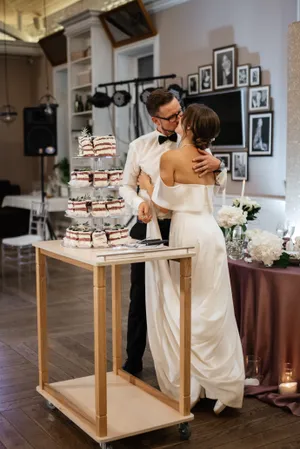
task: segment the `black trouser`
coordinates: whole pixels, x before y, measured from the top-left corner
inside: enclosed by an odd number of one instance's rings
[[[128,362],[133,365],[141,363],[142,358],[145,350],[146,344],[147,325],[146,316],[145,291],[145,263],[137,263],[131,265],[131,277],[130,304],[128,318],[127,343],[127,350]],[[146,238],[146,224],[139,222],[137,222],[133,227],[130,234],[134,239],[142,240]],[[160,220],[158,221],[162,237],[162,239],[169,240],[170,220]]]

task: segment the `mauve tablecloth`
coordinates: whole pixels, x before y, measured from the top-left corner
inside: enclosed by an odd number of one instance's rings
[[[266,268],[255,263],[249,264],[242,261],[233,261],[229,260],[229,267],[236,318],[242,342],[243,350],[245,355],[255,355],[261,358],[262,383],[261,387],[246,387],[245,395],[255,395],[259,398],[275,405],[288,407],[296,415],[300,416],[300,394],[289,397],[276,394],[281,368],[285,362],[291,362],[299,387],[300,383],[300,267],[289,267],[285,269],[277,268]]]
[[[278,385],[280,369],[286,361],[292,363],[298,382],[300,381],[300,267],[289,267],[285,269],[277,268],[265,268],[260,265],[246,263],[242,261],[229,261],[229,267],[236,318],[241,337],[244,354],[254,354],[261,358],[262,367],[263,385]]]

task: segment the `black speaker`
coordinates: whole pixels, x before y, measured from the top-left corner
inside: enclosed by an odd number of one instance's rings
[[[52,114],[46,114],[44,108],[45,107],[31,107],[29,108],[24,108],[23,112],[24,128],[24,152],[25,156],[53,156],[57,154],[57,122],[56,107],[52,107]]]

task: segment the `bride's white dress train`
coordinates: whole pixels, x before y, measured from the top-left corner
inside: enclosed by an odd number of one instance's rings
[[[214,186],[177,184],[172,187],[167,187],[160,178],[156,184],[152,200],[162,207],[173,211],[172,216],[169,246],[196,246],[196,255],[192,260],[192,341],[191,368],[191,401],[192,407],[199,399],[204,388],[207,398],[220,400],[224,405],[237,408],[242,407],[244,387],[244,362],[241,344],[234,313],[225,244],[223,235],[213,216],[213,202]],[[180,367],[179,362],[179,343],[180,339],[179,320],[180,305],[179,298],[179,264],[175,262],[157,261],[146,264],[146,298],[148,337],[160,388],[166,394],[177,399],[179,398]],[[153,211],[153,220],[147,225],[147,236],[153,238],[161,237],[155,211]]]

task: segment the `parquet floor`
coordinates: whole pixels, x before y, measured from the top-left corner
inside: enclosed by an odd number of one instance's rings
[[[20,279],[10,270],[5,277],[5,283],[1,278],[0,299],[0,449],[91,449],[99,446],[60,413],[49,411],[41,397],[34,391],[38,381],[37,358],[35,288],[34,273],[27,273]],[[195,419],[191,424],[193,433],[190,442],[179,441],[177,428],[157,431],[114,443],[114,449],[160,449],[164,448],[193,449],[253,449],[257,448],[276,449],[300,449],[300,420],[288,413],[262,403],[254,399],[246,399],[242,411],[227,410],[219,417],[214,416],[211,402],[203,401],[194,409]],[[48,288],[48,307],[50,370],[51,381],[54,381],[93,374],[93,327],[92,304],[92,280],[91,273],[53,261],[49,267],[50,280]],[[123,344],[125,349],[125,344],[129,283],[129,270],[125,267],[123,271]],[[155,385],[156,381],[151,356],[148,350],[144,360],[143,379]],[[108,368],[111,369],[111,308],[108,300]]]

